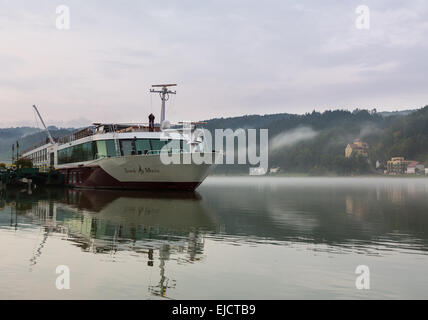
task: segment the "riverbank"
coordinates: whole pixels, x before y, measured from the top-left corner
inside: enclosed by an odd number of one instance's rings
[[[273,174],[262,175],[258,176],[256,175],[242,174],[224,175],[216,174],[209,177],[231,177],[229,178],[238,177],[268,177],[299,178],[304,178],[308,177],[309,178],[313,177],[318,178],[342,178],[340,177],[347,178],[385,178],[383,177],[390,178],[416,178],[420,179],[424,178],[428,178],[428,175],[421,175],[407,174],[395,175],[375,174],[353,175],[339,175],[335,174],[321,175],[313,175],[305,173],[277,173]]]

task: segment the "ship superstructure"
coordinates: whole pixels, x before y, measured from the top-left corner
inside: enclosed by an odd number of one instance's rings
[[[161,156],[166,153],[170,155],[193,155],[197,153],[212,152],[204,150],[203,136],[195,123],[190,122],[184,123],[172,124],[164,119],[166,95],[176,92],[167,90],[167,85],[161,85],[162,90],[151,92],[160,92],[162,103],[162,123],[155,125],[153,113],[149,115],[149,123],[108,124],[104,123],[95,123],[91,126],[80,130],[68,136],[54,140],[45,125],[36,107],[34,106],[49,136],[47,143],[23,154],[24,157],[32,160],[34,166],[44,169],[53,168],[61,172],[65,178],[66,185],[75,187],[94,188],[143,189],[175,189],[194,190],[207,176],[213,164],[197,164],[193,163],[165,164],[162,160]],[[218,155],[214,151],[213,158]]]

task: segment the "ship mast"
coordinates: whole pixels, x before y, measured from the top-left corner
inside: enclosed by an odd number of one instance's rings
[[[54,141],[49,130],[48,129],[45,124],[42,117],[41,116],[36,106],[37,105],[33,105],[33,107],[35,110],[45,129],[45,131],[46,131],[49,138],[51,144],[54,144]]]
[[[152,87],[157,88],[161,88],[160,90],[150,89],[151,94],[152,93],[159,93],[162,102],[161,111],[161,125],[165,120],[165,102],[169,100],[169,95],[172,94],[176,94],[176,91],[172,91],[168,89],[168,87],[177,86],[177,84],[160,84],[158,85],[152,85]]]

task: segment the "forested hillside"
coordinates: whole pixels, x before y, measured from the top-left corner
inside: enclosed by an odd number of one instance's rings
[[[37,128],[20,127],[18,128],[14,128],[0,129],[0,162],[10,162],[12,150],[12,145],[18,141],[20,151],[27,150],[36,145],[46,140],[47,134],[43,131]],[[49,127],[51,133],[54,138],[63,136],[69,133],[75,129],[66,129],[53,127]]]
[[[343,175],[373,173],[376,160],[385,161],[394,156],[402,156],[408,159],[424,162],[428,166],[428,106],[418,110],[383,114],[375,111],[361,110],[357,109],[353,111],[341,110],[308,113],[301,115],[283,113],[270,115],[248,115],[240,117],[211,119],[203,126],[212,132],[216,129],[269,129],[269,168],[279,167],[282,173],[298,173],[316,175],[324,175],[328,174]],[[20,150],[27,149],[46,139],[45,133],[33,128],[12,128],[8,129],[0,129],[0,162],[8,161],[11,156],[11,145],[19,141]],[[354,157],[350,159],[345,158],[345,146],[358,138],[366,142],[370,145],[369,155],[370,163],[364,158]],[[214,174],[248,174],[249,165],[220,165],[215,169]],[[59,129],[51,126],[51,131],[54,137],[64,136],[75,129]]]
[[[375,111],[361,110],[357,109],[351,112],[346,110],[339,110],[307,113],[303,115],[284,114],[261,116],[252,116],[224,119],[215,119],[208,122],[207,128],[211,130],[215,128],[264,128],[269,129],[269,168],[279,167],[282,173],[298,173],[318,175],[332,174],[337,175],[364,174],[373,173],[376,161],[386,161],[393,156],[404,156],[405,158],[425,162],[428,158],[428,106],[416,111],[410,111],[382,114]],[[370,147],[369,156],[370,164],[365,158],[354,157],[349,159],[345,158],[345,147],[357,138],[367,142]],[[216,168],[215,173],[219,174],[248,173],[248,166],[244,165],[227,166],[223,165]]]
[[[403,156],[407,159],[415,160],[428,164],[428,106],[423,108],[416,111],[405,117],[396,118],[386,129],[382,131],[380,135],[374,137],[373,148],[371,154],[373,158],[387,159],[393,156]]]
[[[16,143],[17,139],[18,139],[27,135],[30,135],[38,131],[38,129],[27,127],[20,127],[18,128],[0,129],[0,162],[10,161],[11,155],[11,148],[12,144]]]

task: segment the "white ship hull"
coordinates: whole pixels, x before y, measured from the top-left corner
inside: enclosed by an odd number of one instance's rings
[[[66,184],[73,187],[90,188],[142,189],[171,189],[194,190],[202,183],[214,166],[214,164],[182,164],[164,164],[161,160],[160,155],[132,155],[119,157],[103,158],[90,162],[73,164],[73,166],[59,166],[57,169],[64,175]],[[215,163],[215,158],[220,155],[217,153],[210,153],[212,163]],[[177,155],[182,161],[182,155]]]

